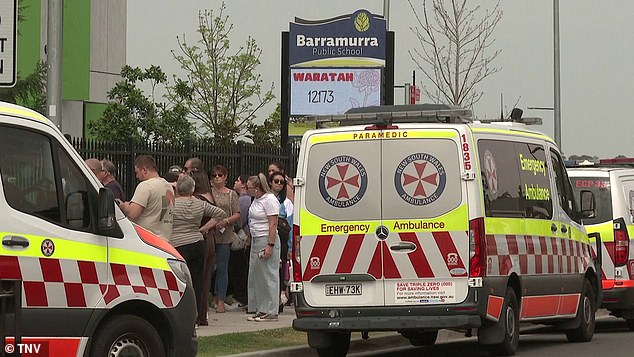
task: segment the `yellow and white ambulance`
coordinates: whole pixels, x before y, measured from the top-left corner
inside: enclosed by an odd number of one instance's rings
[[[343,126],[307,131],[302,140],[295,184],[295,213],[292,290],[296,299],[295,330],[307,331],[309,344],[322,356],[343,356],[348,351],[351,331],[398,331],[414,345],[434,344],[439,329],[477,330],[479,341],[497,355],[511,355],[517,350],[520,321],[551,324],[564,330],[570,341],[589,341],[593,338],[594,318],[600,295],[600,266],[581,221],[581,210],[576,206],[571,185],[559,150],[551,139],[516,122],[486,123],[470,120],[470,111],[441,105],[364,107],[344,115],[315,117],[318,122],[339,121]]]
[[[574,189],[578,192],[585,190],[592,191],[596,199],[595,215],[584,219],[584,224],[588,232],[595,232],[600,233],[602,242],[602,255],[603,277],[602,281],[603,295],[602,307],[606,308],[613,315],[625,319],[629,330],[634,332],[634,158],[618,158],[614,159],[604,159],[597,162],[570,163],[568,170]]]
[[[195,356],[197,348],[195,331],[196,309],[195,298],[188,269],[182,258],[174,248],[150,232],[130,222],[115,205],[112,194],[102,186],[70,144],[50,121],[38,113],[15,105],[0,103],[0,257],[1,348],[6,353],[21,353],[31,356]]]

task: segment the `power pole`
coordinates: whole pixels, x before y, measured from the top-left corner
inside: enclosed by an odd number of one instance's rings
[[[62,131],[62,63],[61,59],[62,55],[63,8],[63,0],[48,0],[48,7],[47,30],[47,43],[46,47],[47,61],[47,104],[48,116],[57,127]]]
[[[555,141],[561,150],[563,150],[561,140],[561,112],[560,89],[560,50],[559,27],[559,0],[553,0],[553,13],[554,49],[554,131]]]

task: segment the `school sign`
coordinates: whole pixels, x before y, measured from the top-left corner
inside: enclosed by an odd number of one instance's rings
[[[359,10],[351,14],[341,16],[327,20],[311,21],[296,18],[294,23],[290,23],[289,50],[289,66],[297,67],[384,67],[386,56],[386,22],[383,17],[372,14],[365,10]]]

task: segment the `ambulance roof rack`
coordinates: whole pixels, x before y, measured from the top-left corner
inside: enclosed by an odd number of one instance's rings
[[[307,117],[308,120],[316,122],[317,127],[321,127],[325,123],[334,122],[345,123],[346,125],[361,124],[372,124],[380,126],[389,125],[394,122],[410,122],[423,123],[427,122],[440,123],[466,123],[471,122],[472,111],[455,106],[440,104],[421,104],[419,105],[390,105],[355,108],[350,109],[344,114],[311,116]]]
[[[623,167],[634,167],[634,158],[619,157],[617,158],[606,159],[590,160],[568,160],[565,162],[566,166],[570,168],[575,167],[606,167],[610,168]]]

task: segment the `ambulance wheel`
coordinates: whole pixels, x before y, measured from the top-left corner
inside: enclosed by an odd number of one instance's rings
[[[626,319],[626,324],[629,331],[634,331],[634,319]]]
[[[433,331],[409,331],[403,333],[403,337],[407,338],[412,346],[430,346],[435,344],[438,334],[438,330]]]
[[[107,320],[97,331],[92,344],[90,356],[104,356],[121,357],[125,356],[144,357],[164,357],[165,354],[163,346],[163,342],[157,332],[151,324],[142,318],[132,315],[117,315]]]
[[[595,310],[594,301],[595,301],[593,289],[589,281],[585,278],[583,285],[583,289],[578,308],[577,317],[581,322],[577,328],[566,330],[566,337],[571,342],[587,342],[592,340],[595,324]]]
[[[316,348],[319,357],[345,357],[348,352],[350,344],[350,337],[351,335],[349,331],[348,333],[331,333],[329,336],[330,342],[330,346],[326,348]]]
[[[502,326],[504,330],[504,340],[500,343],[488,346],[489,351],[492,356],[507,356],[514,355],[517,350],[519,341],[519,312],[517,298],[513,289],[509,287],[507,287],[501,316],[499,322]]]

